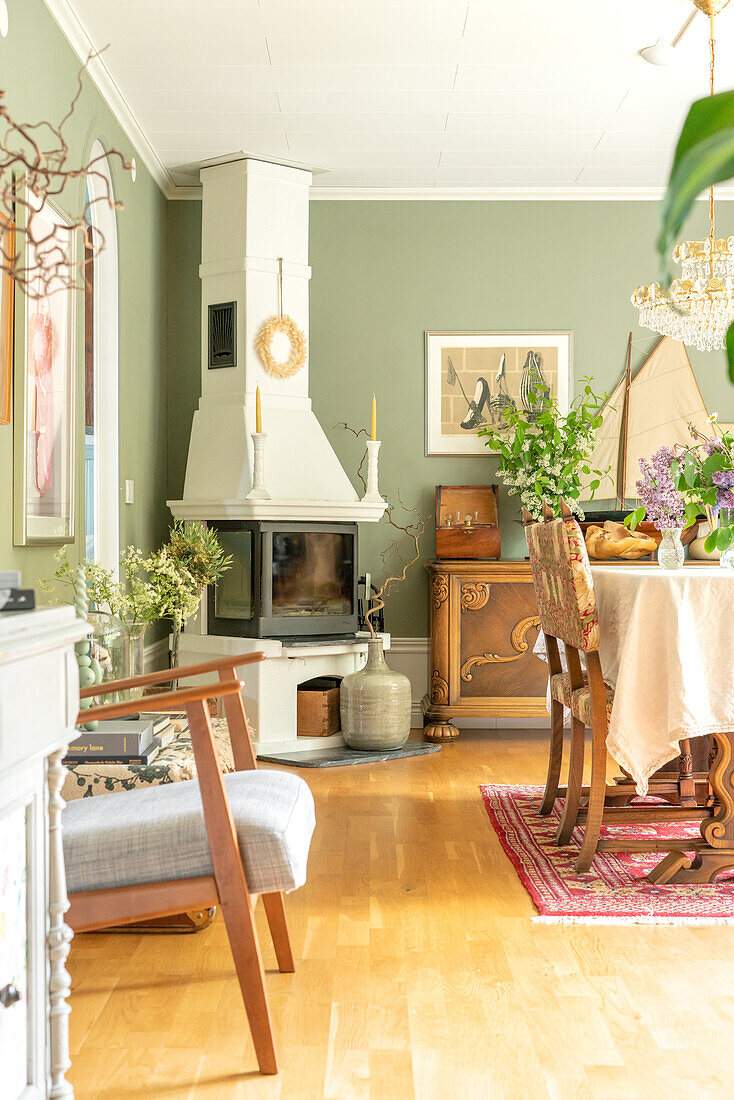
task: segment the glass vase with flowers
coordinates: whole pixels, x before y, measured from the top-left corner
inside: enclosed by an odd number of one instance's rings
[[[679,478],[678,459],[674,448],[663,447],[654,453],[650,460],[640,459],[641,478],[635,483],[641,505],[624,521],[633,531],[644,518],[655,524],[663,535],[657,552],[658,563],[664,568],[677,568],[683,565],[685,554],[681,539],[682,531],[687,525],[685,492],[678,487],[677,482]]]
[[[636,483],[641,504],[624,522],[633,529],[644,517],[655,523],[661,530],[665,527],[684,528],[694,523],[703,511],[706,515],[710,530],[703,547],[707,553],[719,552],[722,566],[734,569],[734,436],[727,430],[717,436],[707,437],[689,424],[693,442],[688,445],[661,448],[649,462],[641,460],[642,478]],[[713,426],[716,422],[716,413],[709,418]]]
[[[120,679],[140,675],[144,670],[144,637],[148,626],[159,618],[157,594],[147,580],[145,559],[140,551],[130,545],[120,559],[122,580],[118,581],[112,571],[94,560],[86,559],[80,563],[86,583],[86,592],[89,604],[88,618],[93,630],[93,648],[104,673],[104,680]],[[77,569],[70,564],[65,546],[55,556],[58,563],[53,579],[69,592],[70,600],[75,600]],[[142,689],[132,689],[122,694],[127,698],[136,698],[142,693]],[[39,588],[43,591],[52,591],[50,582],[40,581]]]

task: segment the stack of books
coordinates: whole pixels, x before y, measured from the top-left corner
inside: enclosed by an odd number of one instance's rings
[[[188,730],[189,726],[187,712],[180,710],[166,710],[146,712],[141,712],[137,717],[143,720],[161,724],[154,731],[157,735],[160,728],[169,732],[169,740],[164,743],[169,744],[177,735]],[[145,702],[144,698],[141,702]]]
[[[93,732],[84,732],[70,744],[64,761],[65,765],[82,763],[144,765],[152,763],[162,748],[168,747],[178,733],[170,714],[153,712],[129,718],[102,720]]]

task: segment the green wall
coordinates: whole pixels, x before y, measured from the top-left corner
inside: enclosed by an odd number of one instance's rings
[[[137,155],[136,183],[113,162],[112,173],[116,196],[126,207],[117,214],[119,259],[120,478],[135,480],[135,505],[121,505],[121,548],[132,542],[146,550],[163,539],[169,522],[165,507],[167,455],[166,358],[166,290],[165,285],[166,201]],[[41,0],[8,0],[10,27],[8,37],[0,40],[0,70],[8,108],[16,119],[60,121],[75,90],[79,62]],[[15,548],[12,543],[13,426],[0,426],[0,568],[19,568],[27,585],[53,572],[55,548]],[[131,156],[136,152],[91,82],[85,78],[83,93],[67,132],[70,148],[70,163],[79,163],[97,137],[106,148],[115,147]],[[69,549],[70,559],[77,560],[84,548],[83,439],[83,312],[79,294],[77,373],[76,541]],[[69,190],[67,202],[78,211],[83,205],[82,185]]]
[[[654,345],[654,335],[639,328],[628,296],[636,284],[654,279],[657,204],[648,202],[359,202],[315,201],[311,203],[310,261],[312,266],[310,336],[311,394],[315,411],[347,471],[354,472],[362,452],[352,437],[333,426],[344,420],[355,426],[367,426],[373,390],[378,399],[381,489],[393,501],[399,488],[404,500],[432,516],[435,484],[488,483],[497,471],[494,457],[424,457],[424,330],[571,329],[574,335],[574,377],[593,375],[600,389],[611,389],[622,375],[628,331],[633,330],[635,366]],[[169,334],[169,493],[178,496],[182,490],[190,425],[199,395],[198,265],[201,216],[200,203],[169,203],[169,284],[171,327]],[[425,572],[418,564],[387,604],[387,626],[396,636],[421,637],[429,634]],[[691,352],[691,359],[706,402],[725,421],[734,421],[734,389],[727,383],[723,355]],[[524,557],[525,547],[515,502],[502,491],[500,514],[504,556]],[[361,527],[361,566],[378,572],[378,552],[393,536],[384,521]],[[734,205],[720,204],[720,227],[734,226]],[[435,548],[432,522],[423,542],[423,558],[431,558]],[[691,232],[705,233],[703,203],[692,221]]]
[[[435,485],[491,482],[497,463],[493,457],[424,457],[424,330],[573,330],[575,379],[592,374],[601,388],[611,389],[621,375],[629,330],[642,342],[637,358],[655,343],[648,330],[639,330],[629,296],[635,285],[655,278],[654,240],[658,205],[647,202],[317,202],[311,202],[311,391],[315,411],[348,471],[353,471],[360,453],[354,440],[332,426],[341,421],[367,426],[372,391],[378,394],[381,490],[392,501],[399,487],[403,500],[432,515]],[[386,626],[397,636],[424,636],[429,633],[425,573],[418,565],[386,606]],[[726,380],[723,354],[693,354],[691,358],[707,405],[725,420],[734,420],[734,390]],[[502,491],[500,515],[504,556],[519,557],[526,553],[516,505]],[[384,523],[362,526],[361,565],[377,571],[377,553],[392,537]],[[436,546],[432,527],[424,540],[424,557],[431,557]],[[723,208],[718,217],[722,232],[733,220]],[[698,210],[694,222],[702,231],[704,210]]]

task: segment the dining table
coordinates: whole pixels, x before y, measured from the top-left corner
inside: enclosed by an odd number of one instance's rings
[[[651,883],[708,883],[734,865],[734,571],[715,565],[687,563],[676,569],[666,569],[654,564],[591,564],[599,622],[599,653],[604,679],[615,690],[607,737],[608,752],[634,781],[639,795],[646,795],[650,776],[681,752],[680,741],[710,735],[709,782],[712,797],[701,815],[700,836],[687,841],[684,850],[671,851],[649,875]]]

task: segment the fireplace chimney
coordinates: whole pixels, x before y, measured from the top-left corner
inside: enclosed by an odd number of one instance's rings
[[[279,313],[279,263],[282,259],[282,309],[308,337],[310,268],[308,264],[309,171],[256,160],[239,153],[206,165],[201,171],[203,189],[202,244],[201,398],[192,425],[183,499],[168,502],[174,515],[186,519],[213,520],[378,521],[386,504],[360,501],[310,406],[308,362],[288,379],[268,374],[253,344],[264,322]],[[261,390],[263,431],[265,435],[264,480],[270,499],[246,499],[252,487],[256,388]]]

